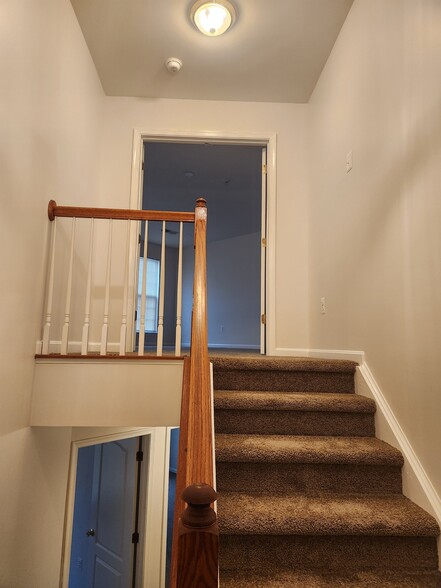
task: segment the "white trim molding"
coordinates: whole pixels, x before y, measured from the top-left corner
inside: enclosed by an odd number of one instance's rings
[[[356,383],[357,392],[370,397],[374,399],[377,405],[376,422],[376,429],[377,437],[391,444],[402,452],[405,462],[403,469],[403,491],[410,499],[433,515],[441,527],[441,500],[416,454],[410,442],[406,436],[366,362],[364,362],[357,368]]]
[[[109,341],[106,346],[107,354],[119,354],[120,348],[120,343],[117,341]],[[81,341],[69,341],[68,346],[68,354],[74,353],[75,354],[81,354]],[[49,349],[49,353],[54,354],[61,354],[61,340],[50,340]],[[99,353],[100,349],[101,343],[97,341],[92,341],[88,343],[88,353]],[[36,341],[36,355],[42,355],[42,341]],[[169,349],[175,351],[174,345],[164,345],[164,349]],[[190,347],[189,343],[182,343],[182,347]],[[156,353],[156,345],[150,349]],[[228,345],[223,345],[223,347],[231,347]]]
[[[49,345],[49,353],[61,354],[61,340],[50,340]],[[68,353],[81,353],[81,341],[68,341]],[[120,344],[116,341],[112,342],[108,342],[106,348],[109,353],[118,353],[120,349]],[[101,343],[97,341],[93,342],[94,341],[88,343],[88,352],[95,353],[100,351]],[[42,346],[40,341],[37,341],[36,348],[36,354],[38,355],[42,353]]]
[[[209,343],[208,346],[209,350],[211,349],[215,349],[219,348],[224,349],[236,349],[241,350],[239,349],[248,350],[246,349],[255,350],[260,350],[260,345],[250,344],[249,345],[245,344],[240,344],[218,343]]]
[[[344,350],[311,349],[301,348],[283,348],[279,347],[270,355],[293,357],[307,357],[327,359],[340,359],[354,361],[360,364],[364,361],[364,351]]]

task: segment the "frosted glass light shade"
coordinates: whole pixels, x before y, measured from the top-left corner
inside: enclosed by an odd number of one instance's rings
[[[206,1],[208,0],[198,0],[193,6],[191,12],[191,17],[197,28],[204,34],[208,36],[218,36],[226,32],[233,23],[236,15],[235,10],[232,4],[226,0]]]

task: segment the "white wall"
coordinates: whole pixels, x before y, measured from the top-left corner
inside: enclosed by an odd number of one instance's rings
[[[441,496],[441,471],[439,464],[441,402],[439,368],[441,356],[441,164],[441,4],[437,0],[356,0],[351,10],[312,97],[310,105],[311,129],[310,157],[311,163],[311,347],[326,349],[360,349],[365,351],[367,363],[434,486]],[[345,174],[346,153],[353,149],[353,170]],[[327,314],[320,315],[320,299],[326,296]]]
[[[106,97],[101,169],[101,194],[106,194],[106,206],[125,207],[129,205],[134,128],[152,131],[192,133],[213,132],[255,134],[277,133],[277,201],[274,207],[276,217],[275,221],[276,265],[275,269],[276,315],[276,325],[275,346],[281,348],[308,347],[308,253],[307,230],[307,172],[306,167],[307,105],[174,100]]]
[[[253,233],[232,238],[207,243],[207,285],[208,307],[208,345],[228,347],[260,347],[260,284],[261,280],[260,267],[260,233]],[[191,328],[190,329],[193,289],[194,247],[188,247],[184,249],[183,264],[183,327],[182,332],[184,344],[189,345]]]
[[[222,103],[182,100],[158,100],[106,97],[103,137],[101,147],[101,189],[91,196],[94,205],[121,208],[130,207],[131,178],[133,151],[133,132],[134,128],[154,132],[199,134],[204,132],[251,136],[276,136],[277,149],[276,190],[269,192],[269,210],[273,218],[269,220],[267,248],[270,287],[267,310],[270,353],[291,353],[295,349],[308,347],[308,310],[307,171],[306,165],[307,105],[246,103]],[[88,268],[89,220],[80,219],[77,223],[74,262],[74,281],[69,338],[71,351],[79,351],[82,329]],[[117,352],[123,308],[126,232],[125,223],[113,222],[113,233],[109,326],[109,349]],[[99,347],[104,307],[108,226],[107,221],[96,221],[95,227],[90,340],[94,351]],[[58,219],[52,337],[54,351],[58,351],[64,315],[71,232],[71,219]],[[209,319],[210,342],[220,344],[239,344],[241,338],[246,344],[259,345],[258,325],[260,308],[255,312],[257,296],[261,296],[258,282],[251,306],[247,304],[245,314],[257,316],[255,324],[248,316],[241,321],[246,331],[241,336],[237,331],[240,325],[236,317],[240,310],[236,305],[231,305],[230,326],[211,308]],[[167,301],[164,341],[166,345],[174,342],[174,328],[168,314],[174,303],[171,299]],[[215,265],[223,254],[210,248]],[[214,265],[208,269],[210,276],[218,275],[218,267]],[[167,289],[172,266],[167,262]],[[225,326],[224,332],[219,332],[220,324]],[[152,337],[147,336],[146,343],[152,343]],[[129,302],[134,298],[129,290]],[[209,294],[213,301],[216,292]],[[228,294],[235,294],[230,286]],[[64,202],[74,204],[76,199]]]
[[[182,376],[183,364],[182,360],[173,360],[121,361],[109,359],[104,362],[90,359],[80,360],[62,360],[42,359],[37,361],[35,369],[31,417],[31,424],[35,426],[86,426],[90,427],[135,426],[178,426],[180,418],[180,403],[182,388]]]
[[[89,196],[98,190],[97,164],[103,95],[100,83],[69,1],[65,0],[10,0],[1,4],[0,68],[2,83],[0,98],[0,180],[1,184],[0,251],[2,311],[0,321],[0,471],[2,478],[0,489],[0,586],[10,588],[29,586],[46,588],[58,585],[67,467],[67,463],[59,458],[69,442],[64,429],[35,433],[28,428],[35,344],[40,325],[43,285],[43,270],[48,224],[46,212],[48,199],[86,204]]]
[[[0,587],[5,588],[24,588],[29,586],[45,588],[58,586],[66,496],[71,430],[63,428],[39,429],[22,428],[1,437],[0,468],[2,477],[0,514],[2,527],[0,577]]]

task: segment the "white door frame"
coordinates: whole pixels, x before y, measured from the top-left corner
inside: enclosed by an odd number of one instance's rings
[[[262,170],[261,175],[262,179],[261,186],[261,253],[260,257],[261,265],[261,284],[260,307],[261,314],[260,337],[260,354],[266,354],[266,281],[267,263],[266,259],[267,235],[267,155],[267,148],[263,146],[261,155],[262,157]]]
[[[164,479],[164,485],[163,489],[164,497],[164,501],[163,518],[162,522],[164,531],[162,537],[162,549],[164,554],[166,554],[167,544],[168,518],[168,504],[169,482],[170,451],[171,439],[171,431],[174,429],[179,429],[179,426],[171,426],[166,428],[166,434],[165,469],[167,473]],[[165,586],[166,574],[166,566],[162,565],[161,586]]]
[[[143,142],[205,143],[209,142],[215,144],[264,146],[267,150],[267,219],[266,254],[266,355],[275,355],[276,341],[275,301],[276,255],[276,151],[277,135],[271,132],[253,133],[238,133],[218,131],[199,131],[179,132],[171,130],[155,131],[136,127],[133,132],[133,143],[130,200],[129,209],[142,209],[142,174]],[[132,261],[129,271],[129,287],[136,283],[137,269],[136,265],[138,241],[138,231],[133,230],[131,235],[129,257]],[[132,325],[134,320],[136,292],[130,298],[132,306],[128,315],[132,317]],[[131,329],[128,339],[128,350],[134,350],[134,329]]]
[[[157,428],[137,428],[125,430],[114,433],[104,433],[100,435],[72,441],[70,460],[63,544],[61,567],[60,588],[68,588],[71,552],[78,453],[79,448],[133,437],[150,436],[150,444],[148,462],[148,468],[143,475],[144,486],[141,482],[141,491],[146,499],[144,511],[144,519],[140,521],[141,529],[144,529],[145,539],[139,559],[143,561],[140,567],[141,577],[139,584],[142,588],[164,588],[165,584],[164,572],[165,568],[165,558],[164,539],[158,540],[166,531],[163,527],[163,511],[167,506],[164,502],[164,486],[166,482],[165,478],[168,473],[168,464],[166,460],[167,430],[165,426]]]

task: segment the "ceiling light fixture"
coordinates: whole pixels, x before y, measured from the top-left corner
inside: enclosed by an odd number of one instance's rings
[[[204,0],[199,0],[192,6],[191,13],[191,19],[199,30],[204,34],[208,36],[218,36],[224,33],[231,27],[235,20],[236,16],[236,12],[234,6],[227,0],[214,0],[210,1]]]

